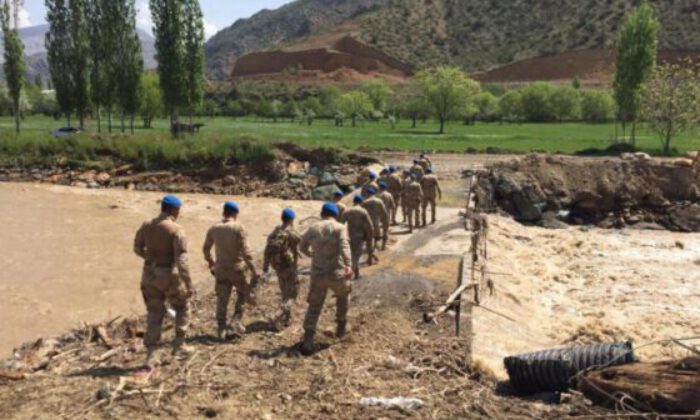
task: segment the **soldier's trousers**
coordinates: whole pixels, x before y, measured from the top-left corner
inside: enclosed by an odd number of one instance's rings
[[[401,197],[399,193],[391,193],[395,203],[395,206],[392,211],[390,216],[392,224],[396,224],[397,222],[396,218],[398,212],[401,207]]]
[[[347,319],[347,315],[349,307],[349,296],[351,292],[351,282],[336,274],[328,276],[311,276],[309,295],[307,301],[309,305],[307,311],[304,322],[304,330],[310,332],[315,332],[317,327],[318,321],[320,316],[329,290],[333,292],[336,298],[336,322],[345,322]]]
[[[421,217],[420,205],[416,204],[406,205],[407,221],[408,224],[411,229],[416,226],[420,223],[420,215]]]
[[[239,268],[228,268],[224,269],[217,269],[215,274],[216,280],[215,290],[217,299],[216,317],[219,329],[227,326],[227,317],[228,307],[233,289],[235,288],[237,294],[236,298],[234,316],[235,320],[240,320],[243,316],[245,301],[248,295],[250,286],[247,281],[245,271]]]
[[[150,350],[156,349],[161,339],[162,324],[166,313],[165,303],[168,302],[176,312],[175,325],[176,338],[174,344],[179,345],[184,342],[189,320],[189,305],[184,285],[171,267],[158,267],[151,265],[147,265],[143,268],[141,284],[141,289],[147,312],[147,328],[144,338],[144,344]]]
[[[367,244],[367,250],[370,255],[373,253],[373,246],[372,239],[368,240],[363,237],[354,237],[350,236],[350,247],[351,251],[352,267],[356,272],[360,265],[360,261],[365,243]]]
[[[422,202],[422,221],[423,225],[427,225],[427,212],[428,208],[430,206],[432,219],[430,220],[434,223],[436,220],[436,197],[430,198],[424,198]]]
[[[286,267],[278,267],[274,269],[277,275],[282,299],[282,310],[284,314],[288,316],[291,313],[291,309],[298,296],[299,288],[299,283],[297,273],[297,267],[293,265]]]

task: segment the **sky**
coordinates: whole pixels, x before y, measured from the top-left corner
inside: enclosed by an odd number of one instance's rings
[[[216,32],[229,26],[238,19],[248,17],[263,9],[275,9],[291,1],[289,0],[200,0],[205,20],[205,31],[207,38],[213,36]],[[20,26],[26,27],[45,23],[45,13],[44,0],[24,0],[24,9],[20,14]],[[147,0],[136,0],[138,12],[137,25],[144,30],[151,31],[152,24]]]

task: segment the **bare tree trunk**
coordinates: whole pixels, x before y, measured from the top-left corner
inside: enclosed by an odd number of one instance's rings
[[[18,99],[14,104],[15,116],[15,122],[16,134],[20,134],[20,107]]]
[[[135,132],[134,127],[134,114],[131,114],[130,119],[130,125],[131,133],[133,136]]]
[[[445,117],[441,116],[440,117],[440,129],[439,134],[444,134],[445,121]]]
[[[121,132],[124,133],[125,133],[126,129],[125,128],[125,114],[122,110],[121,115]]]
[[[113,125],[113,119],[112,108],[110,107],[108,111],[108,129],[109,133],[112,133]]]

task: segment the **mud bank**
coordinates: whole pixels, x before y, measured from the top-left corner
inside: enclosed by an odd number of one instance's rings
[[[695,170],[688,166],[679,166],[673,162],[660,160],[591,159],[555,156],[530,155],[526,157],[492,165],[479,182],[477,189],[478,207],[484,211],[503,210],[521,222],[554,228],[565,227],[564,223],[580,225],[595,225],[604,228],[636,227],[642,229],[665,229],[684,232],[700,232],[700,191]]]

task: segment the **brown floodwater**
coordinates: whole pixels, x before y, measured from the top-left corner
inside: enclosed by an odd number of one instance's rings
[[[0,184],[0,315],[0,357],[6,356],[15,348],[23,343],[40,337],[57,335],[84,322],[96,322],[122,315],[142,314],[144,309],[139,290],[141,260],[132,252],[133,235],[142,222],[157,215],[162,194],[119,190],[92,190],[34,184]],[[248,230],[251,247],[259,254],[263,247],[266,236],[278,222],[283,206],[293,206],[302,218],[318,215],[319,204],[312,202],[284,202],[280,200],[202,195],[181,195],[185,202],[180,221],[187,233],[193,278],[200,289],[214,288],[200,250],[207,228],[219,219],[222,202],[227,199],[236,199],[242,207],[241,220]]]

